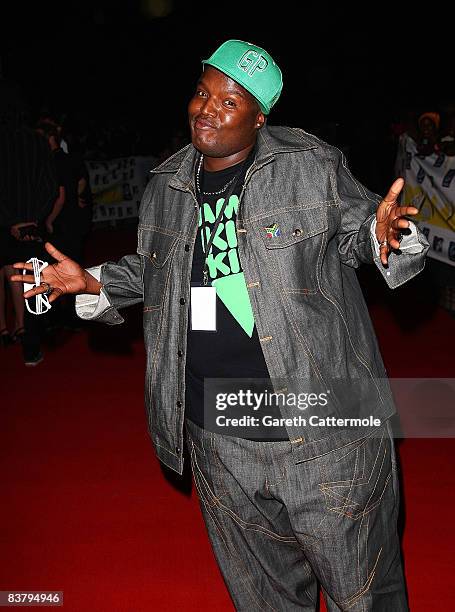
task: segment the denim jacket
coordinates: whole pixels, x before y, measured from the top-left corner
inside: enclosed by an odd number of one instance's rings
[[[418,253],[403,249],[390,254],[388,268],[381,265],[370,229],[380,197],[369,191],[352,176],[340,151],[301,129],[265,126],[258,133],[256,158],[246,174],[236,221],[239,254],[261,345],[271,378],[317,379],[324,384],[334,377],[346,380],[351,378],[386,379],[386,373],[365,302],[354,270],[361,264],[374,262],[390,288],[398,287],[423,269],[428,242],[417,230]],[[142,198],[139,215],[137,254],[124,256],[118,263],[109,262],[101,266],[100,277],[108,306],[95,319],[111,324],[124,322],[118,310],[143,301],[143,323],[147,361],[145,395],[149,431],[159,459],[178,473],[183,472],[183,437],[185,401],[185,360],[192,257],[198,226],[198,205],[195,191],[194,171],[198,154],[191,143],[156,168]],[[288,426],[287,430],[297,461],[304,461],[328,452],[332,447],[352,442],[352,431]],[[373,410],[375,417],[386,419],[395,411],[387,385],[378,394]],[[269,238],[265,229],[276,224],[280,229],[279,235]]]

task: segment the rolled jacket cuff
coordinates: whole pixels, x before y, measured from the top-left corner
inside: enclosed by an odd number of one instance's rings
[[[101,315],[108,309],[111,307],[109,300],[102,287],[99,295],[87,294],[81,294],[76,296],[76,313],[80,318],[88,320],[97,318]],[[86,269],[90,274],[100,282],[102,265]]]

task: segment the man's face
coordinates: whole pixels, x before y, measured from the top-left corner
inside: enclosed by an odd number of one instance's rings
[[[240,85],[223,73],[211,66],[207,66],[198,81],[195,93],[188,106],[188,115],[193,145],[206,156],[218,158],[228,157],[245,149],[255,143],[257,131],[266,119],[255,98]]]
[[[423,136],[427,138],[430,138],[436,134],[436,126],[432,120],[428,117],[426,117],[421,120],[420,124],[420,128]]]

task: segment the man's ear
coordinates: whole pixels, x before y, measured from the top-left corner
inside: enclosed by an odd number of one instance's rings
[[[260,130],[266,121],[266,118],[264,114],[265,113],[259,112],[256,118],[256,128]]]

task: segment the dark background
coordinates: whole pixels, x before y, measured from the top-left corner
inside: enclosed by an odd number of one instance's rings
[[[373,189],[381,190],[391,178],[395,145],[390,134],[391,123],[399,121],[408,111],[437,110],[451,100],[453,87],[453,63],[450,59],[450,38],[444,34],[444,23],[450,21],[449,15],[417,14],[376,5],[362,5],[357,10],[338,5],[295,2],[254,3],[236,2],[180,2],[169,0],[129,0],[113,2],[95,0],[91,2],[67,2],[15,3],[1,18],[1,65],[3,77],[22,84],[36,117],[44,108],[64,120],[65,127],[76,134],[108,125],[122,124],[126,134],[140,133],[139,152],[159,154],[178,129],[186,130],[186,106],[201,68],[200,62],[227,38],[240,38],[265,47],[281,67],[284,75],[283,95],[270,117],[270,123],[297,126],[316,133],[328,141],[345,147],[358,176]]]

